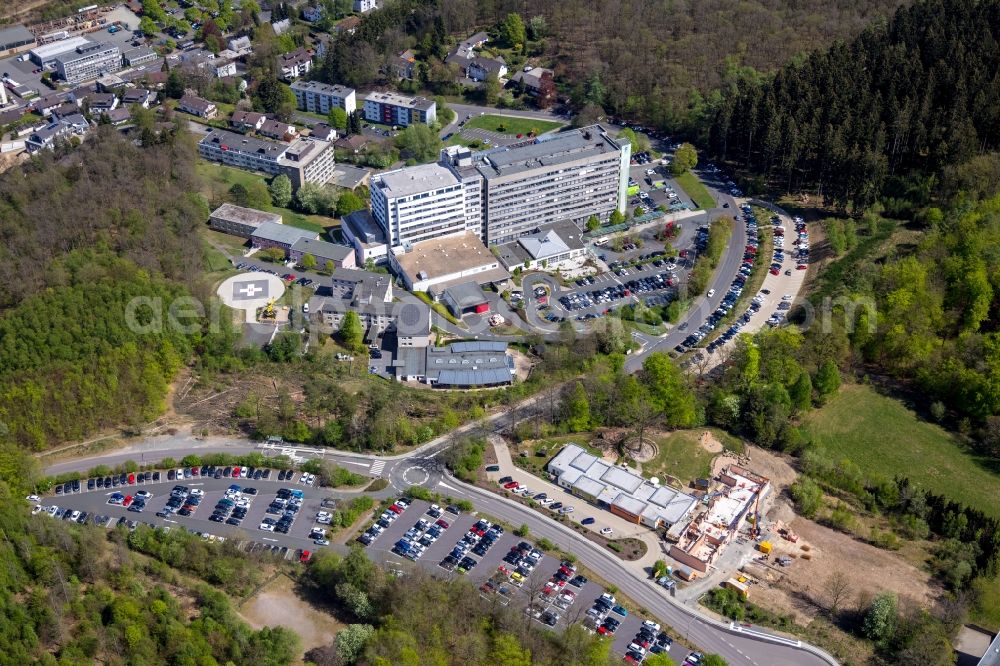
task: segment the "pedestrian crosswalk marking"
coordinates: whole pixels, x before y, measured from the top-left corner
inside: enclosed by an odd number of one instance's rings
[[[379,460],[372,463],[370,470],[371,474],[376,477],[380,476],[385,466],[385,461]]]

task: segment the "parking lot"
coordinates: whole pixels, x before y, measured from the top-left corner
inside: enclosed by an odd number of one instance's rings
[[[761,289],[754,297],[749,306],[723,334],[704,347],[706,352],[711,355],[704,370],[710,369],[723,360],[723,355],[716,355],[717,351],[727,347],[740,332],[754,333],[767,326],[778,326],[786,320],[788,311],[792,308],[804,281],[805,269],[808,265],[810,252],[808,231],[805,222],[800,218],[789,219],[775,214],[765,222],[772,230],[774,241],[772,257],[760,257],[756,255],[757,247],[758,222],[749,205],[743,205],[743,210],[748,236],[744,265],[719,309],[715,311],[705,324],[674,349],[680,354],[695,345],[711,331],[722,317],[729,313],[742,292],[743,285],[755,260],[769,262]],[[794,226],[795,234],[788,233],[789,226]],[[696,354],[695,361],[700,360]]]
[[[583,321],[603,316],[613,309],[627,305],[641,304],[650,307],[666,305],[675,297],[677,285],[685,272],[684,266],[664,257],[662,251],[645,254],[641,263],[622,265],[613,261],[611,271],[575,280],[572,287],[560,288],[556,292],[552,292],[553,283],[535,286],[534,282],[528,281],[530,302],[528,306],[535,309],[542,318],[557,323],[567,319]]]
[[[290,480],[278,481],[279,470],[267,470],[269,478],[251,479],[199,474],[167,479],[167,472],[159,472],[159,481],[128,482],[107,488],[87,489],[87,480],[82,481],[78,492],[47,498],[40,504],[54,508],[54,517],[68,519],[65,512],[79,511],[76,521],[91,523],[100,515],[106,518],[101,525],[112,528],[120,521],[149,524],[155,527],[181,528],[219,538],[253,541],[285,548],[289,558],[295,549],[314,550],[319,547],[309,533],[315,528],[328,529],[315,520],[320,511],[331,512],[332,504],[323,500],[338,494],[302,483],[302,475],[296,472]],[[275,514],[271,505],[279,493],[302,493],[301,502],[294,512],[295,516],[289,523],[287,533],[258,529],[266,518],[276,523],[285,515],[286,508]],[[232,502],[224,514],[216,514],[216,508],[225,501]],[[175,486],[183,486],[187,491],[172,498],[171,493]],[[121,503],[109,502],[116,494],[121,496]],[[150,493],[144,501],[137,502],[142,493]],[[243,516],[238,522],[233,520],[234,514]],[[221,519],[212,520],[213,515],[224,515]],[[231,490],[231,486],[239,486],[239,491]]]
[[[450,507],[434,507],[426,501],[412,500],[407,507],[397,503],[393,520],[379,519],[385,526],[366,548],[371,558],[391,570],[402,571],[404,566],[423,565],[437,576],[451,579],[465,575],[476,584],[484,599],[499,594],[502,603],[526,609],[535,621],[557,628],[580,622],[590,631],[613,636],[613,649],[639,663],[652,651],[665,651],[676,659],[683,659],[687,652],[670,653],[671,637],[651,627],[640,637],[644,619],[620,606],[604,588],[577,573],[574,563],[561,562],[535,548],[533,544],[476,515]],[[119,483],[98,489],[96,479],[89,490],[86,478],[55,497],[35,498],[35,513],[48,512],[53,518],[110,528],[120,525],[133,528],[140,523],[163,529],[185,529],[211,540],[236,540],[242,549],[252,552],[268,550],[288,560],[303,559],[302,552],[324,548],[316,531],[328,529],[325,522],[335,506],[334,492],[312,486],[302,474],[289,472],[289,478],[279,481],[277,470],[241,470],[240,477],[224,475],[225,468],[189,468],[157,472],[126,474],[113,479]],[[268,518],[276,524],[287,515],[287,533],[258,529]],[[403,540],[423,546],[417,551],[399,547]],[[281,507],[274,507],[277,498],[286,498]]]
[[[683,189],[679,187],[671,177],[669,167],[657,161],[650,160],[645,162],[633,162],[629,170],[629,188],[639,187],[639,193],[629,197],[629,212],[634,211],[636,207],[640,206],[647,212],[660,206],[665,206],[669,211],[687,208],[694,210],[698,208]]]
[[[367,543],[376,560],[384,561],[389,568],[407,566],[407,560],[432,568],[436,575],[448,578],[467,576],[476,583],[482,597],[489,599],[497,595],[502,603],[524,608],[536,621],[555,628],[581,622],[590,631],[613,636],[613,649],[620,655],[630,654],[637,664],[651,651],[665,651],[676,659],[683,659],[687,653],[678,647],[671,652],[671,638],[663,633],[658,649],[653,647],[661,633],[658,625],[643,637],[638,637],[645,619],[627,611],[610,595],[601,600],[608,591],[577,573],[574,563],[559,561],[535,548],[531,542],[490,523],[481,517],[414,499],[405,507],[399,504],[382,515],[376,523],[382,522],[381,532]],[[422,544],[427,544],[418,549],[400,544]],[[435,534],[433,540],[424,538],[429,530]],[[642,651],[630,650],[630,645],[641,647]]]

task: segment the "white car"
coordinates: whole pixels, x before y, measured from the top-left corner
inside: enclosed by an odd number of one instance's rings
[[[29,502],[37,503],[41,501],[41,499],[38,495],[30,494],[32,495],[28,495],[25,499]]]
[[[605,536],[609,536],[613,533],[613,529],[609,527],[606,527],[600,530],[600,534]]]
[[[636,652],[644,656],[646,652],[645,648],[638,644],[633,642],[628,645],[628,650]]]
[[[329,525],[332,523],[332,517],[326,516],[328,517],[322,518],[318,518],[317,517],[316,522],[320,524]]]
[[[81,514],[81,512],[77,510],[74,510],[71,515],[71,516],[70,520],[74,522],[78,520]]]
[[[137,499],[142,499],[147,500],[149,499],[154,495],[150,492],[145,490],[139,490],[133,495]]]
[[[316,515],[317,520],[318,519],[323,518],[327,518],[332,517],[330,513],[326,511],[318,511]]]
[[[55,505],[51,505],[53,506],[50,506],[45,509],[46,513],[48,513],[49,516],[54,517],[59,510],[59,507]]]
[[[709,289],[707,293],[707,297],[710,298],[711,298],[716,294],[715,289]]]
[[[647,169],[645,172],[646,175],[653,175],[655,172],[655,170],[653,169]]]
[[[196,488],[191,490],[189,494],[196,497],[200,497],[204,495],[204,491],[200,489]]]
[[[315,539],[314,542],[317,545],[322,546],[326,546],[330,545],[330,541],[324,538],[319,538],[321,539]]]
[[[274,530],[274,526],[273,524],[265,523],[261,523],[258,528],[259,530],[273,532]]]
[[[567,514],[571,513],[576,509],[572,506],[565,506],[559,510],[561,514]]]
[[[31,515],[35,515],[41,512],[42,510],[42,506],[37,504],[32,508]]]
[[[659,632],[661,628],[660,624],[657,623],[650,620],[643,620],[643,626],[648,628],[655,632]]]

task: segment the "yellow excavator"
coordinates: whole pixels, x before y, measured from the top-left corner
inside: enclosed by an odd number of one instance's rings
[[[261,308],[260,317],[262,319],[274,319],[276,316],[275,299],[271,298],[263,308]]]

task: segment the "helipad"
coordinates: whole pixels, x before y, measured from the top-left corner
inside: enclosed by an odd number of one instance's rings
[[[282,280],[271,274],[260,272],[250,272],[241,274],[227,279],[218,287],[217,294],[226,306],[246,311],[246,322],[256,321],[256,311],[271,301],[277,301],[284,294],[285,286]]]

